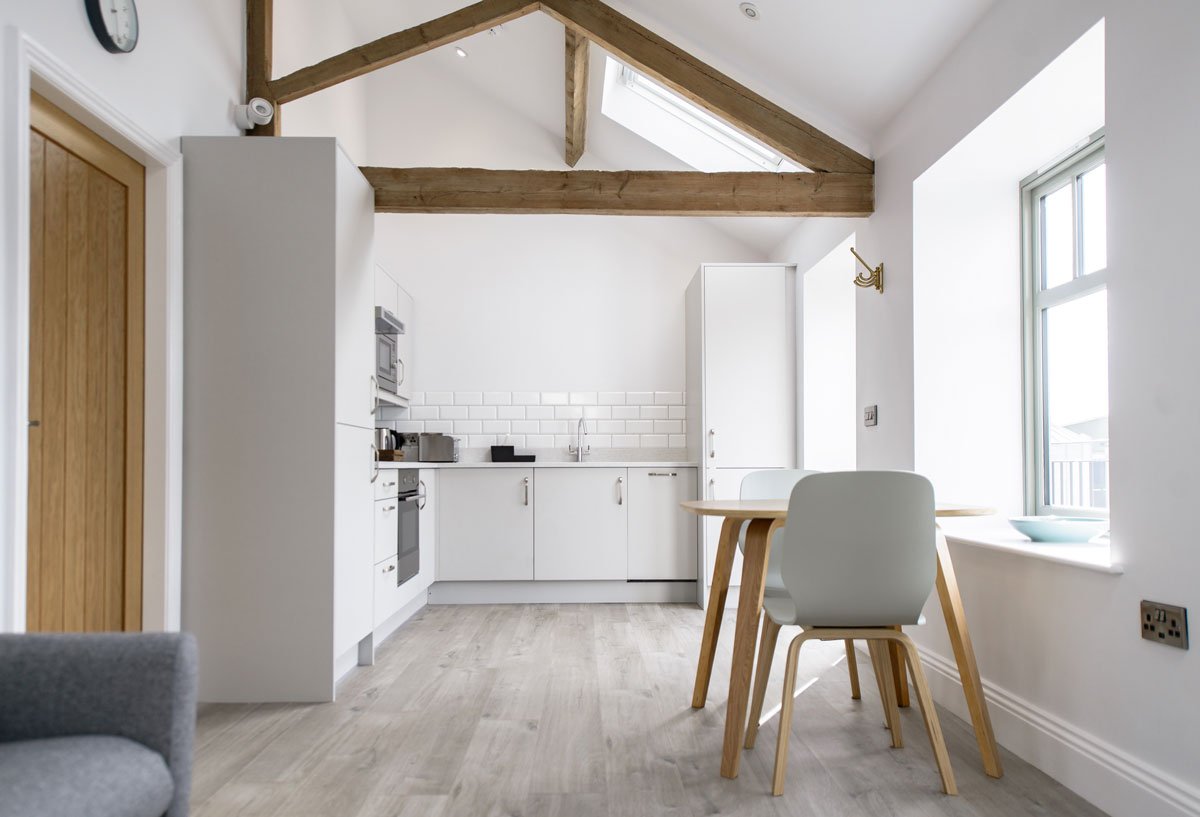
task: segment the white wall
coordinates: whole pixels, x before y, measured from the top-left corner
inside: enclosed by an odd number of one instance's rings
[[[141,0],[138,5],[141,35],[137,48],[128,55],[111,55],[94,38],[83,3],[76,0],[11,0],[0,5],[0,24],[18,26],[143,129],[163,140],[173,140],[182,135],[234,133],[232,107],[244,88],[244,8],[242,0],[211,0],[181,3],[176,0]]]
[[[243,90],[243,5],[237,0],[180,4],[162,0],[145,0],[140,6],[143,38],[132,55],[114,55],[104,51],[92,34],[82,3],[71,0],[43,0],[0,5],[0,24],[5,30],[0,56],[4,68],[2,105],[5,127],[0,142],[3,200],[0,204],[0,241],[5,259],[0,298],[0,377],[7,386],[0,402],[0,461],[5,469],[0,479],[0,583],[5,597],[0,605],[0,630],[19,628],[23,619],[22,582],[24,558],[25,448],[27,325],[27,150],[23,151],[22,111],[28,106],[24,52],[27,37],[56,73],[55,86],[71,85],[73,92],[57,100],[82,112],[109,117],[92,123],[147,164],[147,284],[146,529],[144,618],[147,628],[178,626],[179,458],[181,337],[179,291],[179,164],[171,154],[179,136],[185,133],[234,133],[230,109]]]
[[[378,215],[376,227],[377,259],[415,299],[414,340],[414,388],[420,391],[541,390],[586,391],[684,391],[684,289],[701,262],[765,260],[758,253],[691,219],[606,216]]]
[[[1200,402],[1200,379],[1194,377],[1198,297],[1186,253],[1195,218],[1193,191],[1200,187],[1200,167],[1192,160],[1200,119],[1194,80],[1200,73],[1200,6],[1186,0],[1156,2],[999,0],[877,140],[877,211],[859,233],[860,252],[887,264],[886,293],[858,292],[858,403],[880,405],[880,426],[859,431],[859,466],[910,468],[914,465],[913,381],[913,182],[1103,16],[1106,20],[1106,115],[1109,215],[1109,275],[1113,549],[1126,574],[1115,577],[964,546],[952,548],[981,671],[994,690],[992,710],[1000,740],[1117,816],[1199,814],[1200,711],[1192,697],[1200,682],[1200,657],[1140,640],[1137,601],[1146,597],[1191,606],[1200,604],[1200,558],[1190,520],[1180,514],[1200,492],[1200,473],[1192,466],[1191,408]],[[914,634],[925,649],[944,658],[951,654],[936,604],[925,610],[931,622]],[[961,697],[943,680],[938,699],[965,714]]]
[[[803,467],[814,471],[854,470],[856,464],[856,431],[858,423],[855,388],[855,288],[852,283],[857,263],[850,251],[855,238],[852,234],[803,274],[802,320],[803,342]]]
[[[340,4],[309,0],[292,0],[286,3],[277,3],[273,21],[274,33],[273,74],[280,77],[361,44],[344,9]],[[352,159],[362,164],[366,162],[367,144],[366,126],[367,90],[366,80],[346,82],[287,104],[280,114],[282,136],[334,136]]]
[[[914,182],[914,261],[915,467],[933,480],[937,495],[947,502],[983,502],[1009,517],[1023,514],[1023,429],[1020,182],[1081,142],[1104,125],[1104,25],[1100,22],[1079,39]]]

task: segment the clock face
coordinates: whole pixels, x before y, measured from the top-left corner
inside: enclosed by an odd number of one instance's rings
[[[138,41],[139,31],[137,11],[135,0],[85,0],[85,5],[94,34],[106,50],[115,53],[127,53],[133,50]]]

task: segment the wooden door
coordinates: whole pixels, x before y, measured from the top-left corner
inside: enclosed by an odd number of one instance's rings
[[[142,614],[144,167],[36,94],[31,103],[30,220],[30,361],[27,625],[29,631],[141,630]]]

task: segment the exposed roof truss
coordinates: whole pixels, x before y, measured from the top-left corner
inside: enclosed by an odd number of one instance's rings
[[[565,25],[566,104],[564,158],[572,168],[583,154],[586,134],[588,44],[593,41],[622,60],[814,173],[749,173],[727,174],[638,172],[611,173],[575,171],[500,171],[486,183],[479,183],[488,172],[471,169],[370,169],[369,179],[388,179],[393,203],[401,179],[408,196],[418,187],[424,191],[416,197],[432,209],[402,211],[437,212],[604,212],[684,214],[793,215],[865,215],[873,211],[873,162],[598,0],[484,0],[422,24],[372,41],[279,78],[271,78],[272,0],[247,0],[247,85],[249,94],[275,102],[277,113],[273,123],[251,133],[278,136],[283,104],[537,11],[547,13]],[[655,185],[665,185],[666,197],[641,196],[635,206],[627,202],[634,189],[649,193]],[[701,203],[691,209],[669,199],[671,192],[694,197]],[[569,205],[583,189],[590,189],[585,207]],[[517,200],[497,197],[497,186],[516,194]],[[438,209],[431,202],[452,200],[459,204]],[[552,186],[536,196],[539,184]],[[385,193],[377,185],[377,205]],[[663,210],[646,202],[661,201]]]

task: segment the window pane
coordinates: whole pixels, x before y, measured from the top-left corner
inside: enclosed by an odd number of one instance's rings
[[[1045,464],[1044,499],[1048,505],[1100,509],[1108,508],[1108,406],[1107,293],[1103,290],[1044,310],[1044,364],[1045,438],[1043,446]]]
[[[1081,216],[1083,259],[1083,271],[1085,275],[1107,267],[1106,214],[1106,166],[1102,164],[1080,177],[1082,215]]]
[[[1043,241],[1042,254],[1043,278],[1043,288],[1048,289],[1074,279],[1074,238],[1073,185],[1069,183],[1053,192],[1042,197],[1041,201]]]

